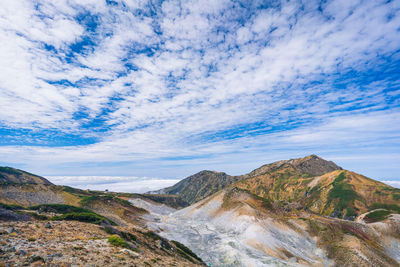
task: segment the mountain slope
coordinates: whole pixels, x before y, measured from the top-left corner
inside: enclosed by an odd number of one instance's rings
[[[334,163],[335,162],[325,160],[315,155],[310,155],[305,157],[301,158],[287,160],[283,160],[268,164],[262,166],[250,172],[249,174],[243,175],[244,179],[257,176],[264,174],[281,169],[289,169],[297,173],[307,174],[311,176],[315,176],[320,175],[337,170],[343,169]]]
[[[178,195],[187,202],[191,204],[201,200],[207,197],[231,184],[241,179],[241,177],[228,175],[222,172],[209,171],[205,170],[200,172],[186,178],[176,184],[172,186],[155,192],[173,195]]]
[[[185,244],[197,254],[208,264],[214,266],[387,266],[400,266],[400,256],[397,251],[400,244],[400,215],[394,215],[378,223],[366,224],[315,215],[311,212],[301,209],[287,210],[283,207],[275,207],[264,199],[244,190],[233,186],[222,190],[215,194],[191,206],[168,215],[156,216],[154,221],[149,223],[149,227],[155,230],[160,229],[160,234],[168,238],[177,240]]]
[[[343,169],[331,161],[327,161],[315,155],[311,155],[306,157],[297,159],[285,160],[278,161],[273,163],[264,165],[254,170],[248,174],[237,176],[230,176],[223,172],[207,171],[202,171],[186,178],[172,186],[155,192],[153,193],[160,193],[173,195],[175,194],[181,196],[183,199],[192,204],[197,202],[236,182],[254,177],[258,177],[261,175],[265,175],[274,172],[290,171],[290,175],[301,175],[305,177],[320,175],[336,170],[340,170]]]
[[[314,212],[322,215],[353,219],[358,215],[374,208],[389,206],[396,211],[400,194],[400,190],[353,172],[345,170],[338,170],[319,176],[311,177],[307,174],[302,174],[296,173],[292,168],[282,168],[264,174],[240,181],[233,186],[246,190],[278,206],[295,206],[307,208]]]
[[[17,169],[9,167],[0,167],[0,184],[4,184],[8,183],[15,184],[43,184],[48,185],[53,184],[44,178],[24,171]]]

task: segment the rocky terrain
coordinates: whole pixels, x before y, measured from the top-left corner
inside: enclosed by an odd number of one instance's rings
[[[301,209],[294,211],[288,211],[284,209],[270,206],[265,200],[244,190],[235,187],[220,192],[187,208],[166,214],[158,214],[158,207],[145,207],[152,212],[148,218],[150,227],[164,237],[177,240],[187,245],[207,263],[213,266],[400,266],[400,214],[389,215],[379,222],[367,223],[360,216],[356,222],[321,216]],[[141,203],[133,202],[140,207]]]
[[[195,254],[182,244],[176,241],[166,239],[149,230],[146,225],[145,215],[150,213],[146,210],[132,205],[124,194],[84,190],[77,189],[65,186],[57,186],[38,176],[27,174],[19,170],[14,173],[8,172],[7,181],[0,183],[0,266],[122,266],[204,266],[203,262]],[[173,203],[177,206],[182,203],[188,205],[177,197],[152,195],[151,198],[164,202]],[[155,201],[138,194],[129,195],[155,203]]]
[[[173,243],[157,236],[140,227],[115,227],[115,233],[121,232],[128,233],[133,237],[130,241],[132,247],[125,245],[127,241],[103,227],[93,224],[73,221],[62,221],[50,222],[34,220],[19,222],[12,221],[0,223],[0,266],[72,266],[167,266],[201,266],[198,261],[187,256]],[[113,242],[112,240],[122,240],[122,243]]]
[[[298,159],[284,160],[264,165],[248,174],[237,176],[230,176],[224,173],[204,171],[189,177],[173,186],[152,194],[136,194],[83,190],[47,183],[45,179],[22,171],[8,172],[8,180],[0,183],[0,266],[27,265],[49,265],[62,266],[74,263],[79,265],[114,266],[120,265],[135,266],[343,266],[400,266],[400,190],[353,172],[343,169],[330,161],[313,155]]]

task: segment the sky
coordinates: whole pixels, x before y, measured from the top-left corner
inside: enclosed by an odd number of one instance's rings
[[[378,180],[400,181],[400,1],[347,1],[230,1],[224,0],[172,1],[51,0],[31,1],[0,0],[0,164],[19,168],[67,183],[71,176],[89,177],[99,183],[111,176],[123,183],[119,177],[150,177],[176,181],[203,169],[223,171],[233,175],[242,174],[270,162],[316,154],[341,166]]]

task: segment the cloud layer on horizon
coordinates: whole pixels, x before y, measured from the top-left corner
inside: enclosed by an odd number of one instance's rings
[[[270,161],[314,153],[334,159],[339,163],[373,177],[398,178],[399,168],[394,165],[400,161],[400,32],[400,6],[398,1],[305,1],[272,1],[267,4],[262,1],[6,1],[0,12],[0,114],[0,155],[4,164],[11,164],[48,174],[111,173],[170,177],[185,169],[181,177],[201,168],[219,168],[239,174]],[[372,162],[380,162],[379,166],[372,166]]]

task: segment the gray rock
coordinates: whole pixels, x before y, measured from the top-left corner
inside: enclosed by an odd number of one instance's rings
[[[45,227],[46,228],[52,228],[51,224],[49,223],[51,222],[46,222]]]
[[[7,227],[6,232],[10,234],[14,232],[16,232],[14,227],[12,226],[8,228]]]

